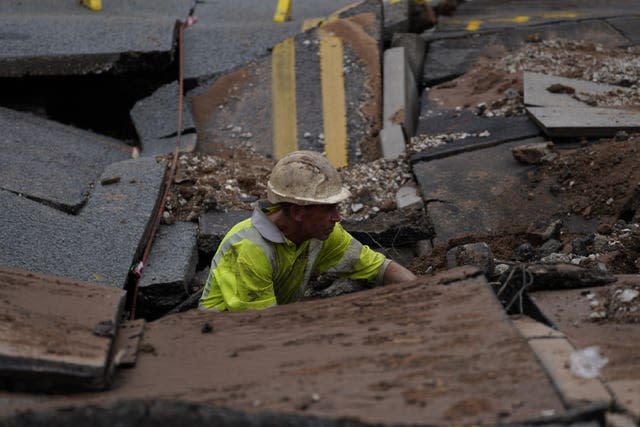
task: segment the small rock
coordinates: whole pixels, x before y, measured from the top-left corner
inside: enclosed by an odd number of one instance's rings
[[[481,269],[487,277],[492,277],[494,273],[494,259],[493,254],[489,246],[483,242],[477,242],[452,248],[446,253],[447,268],[452,268],[465,265],[469,265],[477,267]]]
[[[640,292],[634,289],[625,289],[619,296],[618,298],[621,302],[626,303],[628,303],[634,300],[640,293]]]
[[[554,145],[551,141],[527,144],[512,148],[512,154],[515,159],[521,163],[526,164],[538,164],[542,163],[542,159],[553,151]]]
[[[213,328],[210,322],[208,321],[207,321],[202,325],[201,329],[201,333],[205,334],[206,333],[211,333],[213,329]]]
[[[512,256],[512,260],[523,262],[529,261],[535,258],[535,253],[534,249],[531,244],[527,243],[523,243],[518,247]]]
[[[613,232],[613,228],[611,224],[603,223],[597,227],[597,232],[600,234],[605,235],[609,235]]]

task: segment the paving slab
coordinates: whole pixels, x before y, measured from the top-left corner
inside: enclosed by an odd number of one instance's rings
[[[20,194],[35,200],[43,202],[69,213],[78,211],[86,201],[91,187],[108,164],[126,159],[131,157],[131,147],[118,140],[51,121],[37,116],[0,107],[0,128],[3,136],[0,140],[0,188]]]
[[[575,79],[549,75],[534,72],[524,71],[523,75],[524,93],[524,103],[529,106],[570,107],[574,107],[585,108],[589,105],[573,96],[573,93],[563,93],[573,90],[576,95],[605,95],[609,93],[615,93],[619,95],[627,94],[630,96],[632,91],[621,86],[602,83],[592,82],[580,79]],[[556,91],[550,90],[554,85],[559,88]]]
[[[535,204],[528,200],[526,191],[528,180],[527,174],[533,167],[520,164],[514,159],[511,152],[511,148],[531,141],[521,140],[428,161],[419,161],[413,164],[413,169],[435,231],[435,244],[445,244],[449,239],[458,235],[474,235],[479,238],[498,232],[506,234],[526,231],[527,227],[539,218],[544,218],[555,205],[555,201],[551,195],[541,192]]]
[[[0,7],[0,25],[5,35],[0,51],[0,77],[18,77],[26,75],[68,75],[105,72],[109,71],[118,72],[165,67],[171,63],[174,49],[174,32],[176,20],[184,20],[188,15],[194,0],[159,0],[150,8],[145,2],[120,0],[103,2],[103,11],[96,13],[76,2],[59,2],[42,0],[35,2],[4,2]],[[144,58],[149,58],[149,63],[145,64]]]
[[[640,130],[640,112],[626,109],[587,107],[526,107],[529,115],[549,137],[612,137],[619,131],[636,132]]]
[[[178,222],[171,225],[163,225],[159,228],[151,251],[138,284],[138,301],[136,309],[137,316],[150,320],[160,316],[179,304],[188,294],[188,285],[195,274],[197,259],[196,223]]]
[[[424,90],[421,114],[419,118],[415,139],[422,139],[442,135],[451,135],[450,140],[445,144],[412,154],[410,160],[414,162],[439,158],[477,149],[493,146],[512,141],[531,139],[542,135],[539,128],[528,116],[498,117],[490,117],[478,116],[467,110],[458,111],[440,108],[435,102],[429,100],[428,92]]]
[[[0,323],[0,388],[33,391],[57,391],[73,389],[104,389],[110,381],[111,350],[124,305],[125,291],[93,285],[84,282],[8,268],[0,266],[0,309],[3,319]]]
[[[47,396],[47,408],[75,408],[141,399],[178,400],[196,406],[206,401],[209,408],[223,408],[255,415],[255,424],[263,424],[272,413],[282,420],[292,416],[343,424],[346,417],[358,425],[421,425],[516,424],[531,419],[542,420],[545,414],[564,415],[564,409],[552,385],[525,341],[509,321],[484,277],[477,272],[462,268],[446,272],[448,286],[439,286],[440,276],[426,276],[413,283],[386,286],[329,299],[281,306],[261,312],[213,313],[195,310],[166,317],[146,325],[143,346],[154,351],[139,353],[135,369],[123,371],[112,388],[98,395],[85,393],[68,396]],[[0,394],[0,413],[15,413],[16,408],[37,413],[39,404],[19,403],[20,394]],[[205,322],[211,327],[210,333],[202,334]]]
[[[179,89],[176,81],[158,88],[153,94],[146,98],[137,101],[130,112],[130,115],[134,125],[140,142],[144,149],[147,141],[174,136],[177,134],[178,122],[178,95]],[[182,122],[182,126],[181,133],[189,129],[194,130],[194,124],[189,108],[189,103],[183,103]]]
[[[269,54],[271,48],[277,43],[302,31],[305,21],[314,18],[324,18],[344,7],[354,3],[354,0],[329,0],[325,1],[299,0],[292,2],[292,18],[290,22],[278,23],[272,22],[277,3],[258,0],[238,0],[231,2],[210,0],[197,3],[195,7],[196,25],[185,29],[185,78],[203,80],[235,69],[249,62]]]
[[[584,39],[584,34],[588,32],[590,41],[608,47],[625,46],[629,44],[629,39],[623,36],[606,22],[599,20],[584,22],[564,22],[530,27],[508,28],[497,30],[493,32],[453,35],[445,31],[440,31],[440,27],[434,32],[425,37],[429,44],[422,74],[422,85],[427,86],[432,86],[459,76],[465,73],[482,55],[491,54],[491,51],[500,48],[510,51],[516,50],[534,36],[540,40],[546,40],[560,38],[577,41]]]
[[[411,71],[408,64],[407,55],[404,47],[394,47],[384,51],[383,108],[383,127],[400,124],[406,137],[412,137],[415,131],[418,113],[418,91]],[[384,155],[385,148],[383,143],[382,151]],[[391,158],[385,155],[384,158]]]

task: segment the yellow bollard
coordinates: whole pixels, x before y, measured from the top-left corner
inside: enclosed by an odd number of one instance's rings
[[[290,21],[291,19],[292,0],[278,0],[275,14],[273,18],[274,22],[281,23],[286,21]]]
[[[82,4],[86,7],[94,11],[101,11],[102,9],[102,5],[101,0],[82,0]]]

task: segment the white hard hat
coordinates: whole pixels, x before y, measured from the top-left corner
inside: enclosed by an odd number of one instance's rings
[[[311,151],[295,151],[288,154],[276,163],[272,171],[267,186],[268,193],[267,198],[273,204],[285,202],[300,205],[325,204],[336,204],[350,197],[350,192],[342,186],[341,178],[334,166],[322,154]]]

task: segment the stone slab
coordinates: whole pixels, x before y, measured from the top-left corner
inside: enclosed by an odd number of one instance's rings
[[[5,36],[0,51],[0,77],[17,77],[25,75],[68,75],[114,71],[118,72],[145,68],[144,61],[127,61],[127,59],[148,57],[155,68],[169,65],[174,50],[174,30],[176,21],[187,17],[193,4],[192,0],[162,0],[155,2],[152,8],[142,2],[132,2],[124,0],[103,2],[103,11],[96,13],[76,2],[57,2],[49,1],[27,2],[4,2],[0,7],[0,25]]]
[[[273,20],[276,4],[272,2],[249,0],[236,0],[232,2],[206,1],[195,4],[195,14],[198,19],[197,24],[185,30],[185,78],[203,80],[235,69],[249,62],[269,54],[271,48],[279,42],[300,32],[306,19],[326,17],[343,7],[353,4],[354,0],[328,0],[320,2],[311,0],[297,0],[292,5],[292,21],[277,24]]]
[[[588,379],[579,377],[573,374],[569,366],[570,355],[576,350],[567,339],[559,338],[540,338],[529,340],[530,345],[552,379],[563,399],[569,407],[574,408],[591,404],[601,404],[607,406],[613,402],[613,398],[599,378]]]
[[[443,244],[456,235],[474,235],[480,237],[498,232],[507,234],[526,231],[527,227],[538,218],[544,218],[555,203],[552,196],[541,193],[535,205],[528,201],[522,187],[526,188],[528,181],[527,172],[532,168],[519,163],[512,157],[511,148],[523,144],[522,140],[462,153],[445,158],[427,161],[419,161],[413,164],[413,170],[427,207],[427,212],[434,226],[437,244]]]
[[[529,115],[549,137],[608,137],[613,136],[619,131],[636,132],[640,130],[640,112],[631,110],[608,108],[586,107],[526,107]]]
[[[408,138],[414,135],[418,113],[418,94],[416,85],[407,60],[407,56],[404,47],[394,47],[384,51],[383,90],[383,127],[398,124],[402,125],[405,134]]]
[[[131,147],[117,140],[41,118],[37,116],[0,107],[0,127],[3,135],[0,139],[0,188],[17,193],[48,204],[66,212],[77,212],[86,201],[91,187],[104,169],[110,163],[123,160],[131,157]]]
[[[179,90],[177,82],[174,82],[161,87],[148,97],[137,101],[130,112],[131,117],[141,144],[144,147],[147,141],[174,136],[177,134],[178,122],[178,94]],[[182,132],[188,129],[193,130],[195,126],[190,112],[188,103],[184,101],[182,116]]]
[[[195,273],[198,258],[197,253],[196,224],[188,222],[178,222],[171,225],[163,225],[159,228],[141,277],[138,283],[138,296],[137,315],[149,319],[163,314],[180,303],[188,293],[188,286]]]
[[[552,93],[547,89],[553,85],[560,85],[574,89],[576,93],[582,94],[599,95],[604,95],[610,92],[627,92],[630,96],[632,91],[620,86],[601,83],[597,83],[584,80],[547,75],[539,73],[524,71],[523,75],[524,81],[524,101],[525,105],[543,107],[543,106],[554,107],[576,107],[583,108],[588,106],[584,102],[580,101],[569,94],[563,93]]]
[[[550,25],[542,25],[530,27],[506,28],[493,32],[485,33],[461,34],[444,32],[438,27],[436,31],[425,37],[429,43],[422,75],[422,83],[426,86],[432,86],[459,76],[465,73],[472,64],[481,56],[492,51],[499,52],[501,48],[507,51],[514,51],[525,43],[533,36],[541,40],[546,40],[560,38],[571,40],[582,40],[586,31],[590,34],[590,42],[601,44],[606,47],[623,46],[628,44],[629,40],[604,21],[590,21],[588,22],[563,22]]]
[[[124,305],[125,295],[124,291],[58,277],[0,267],[0,311],[4,319],[0,324],[0,387],[4,388],[34,391],[49,391],[73,388],[86,389],[101,389],[106,387],[110,380],[111,349]],[[98,304],[88,304],[91,300]]]

